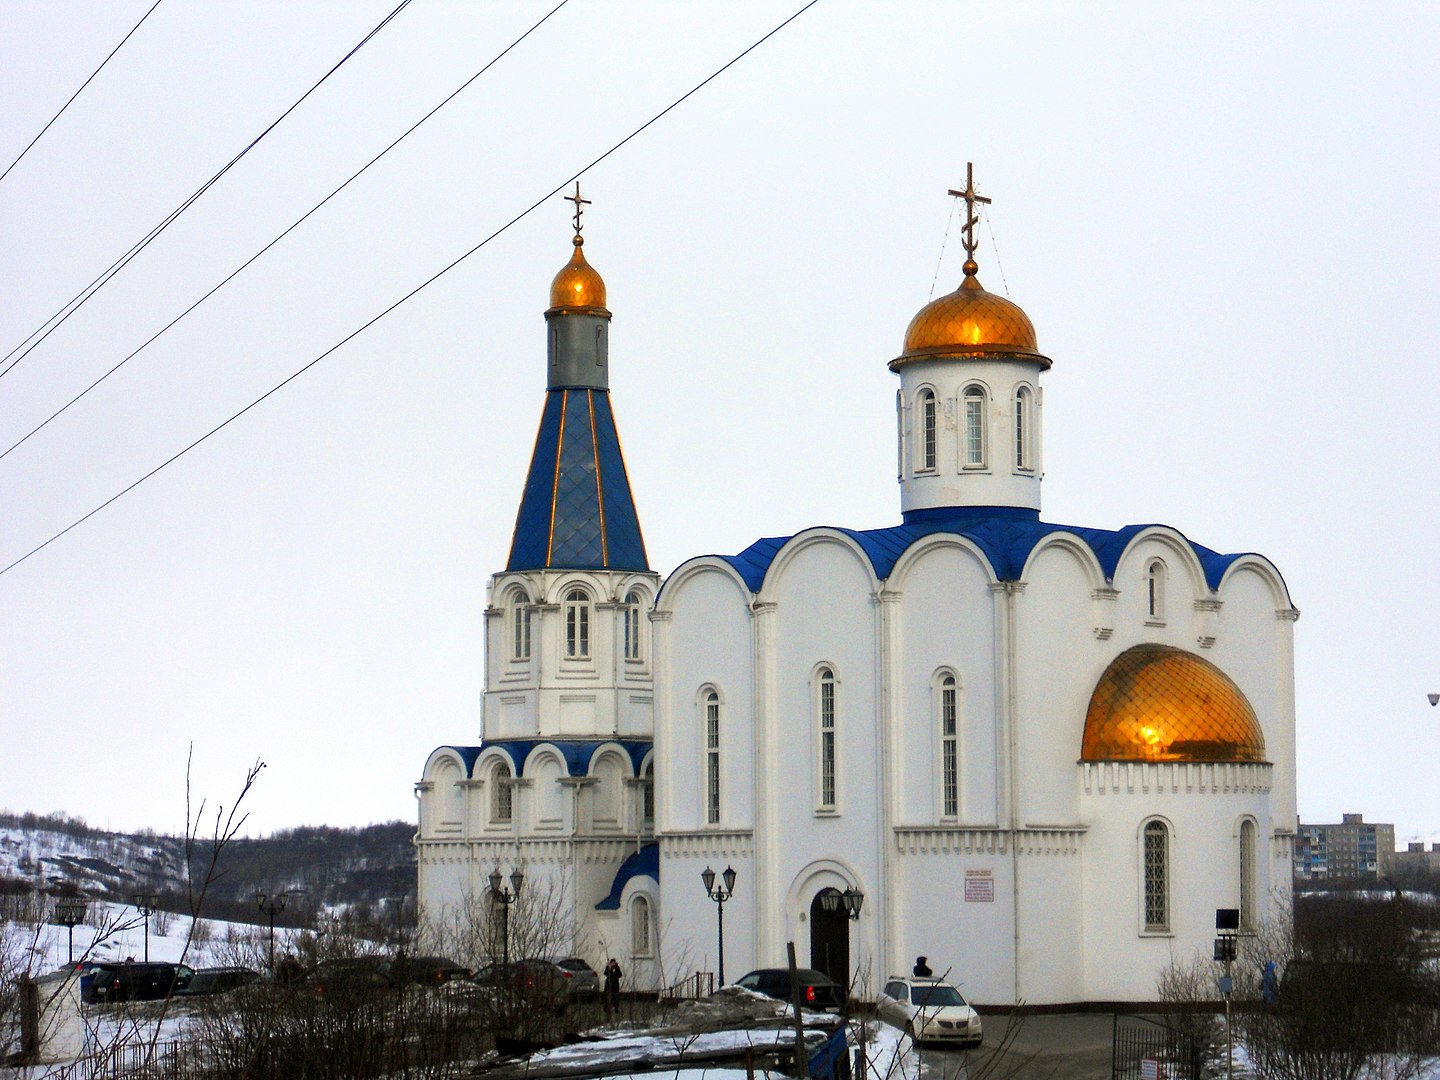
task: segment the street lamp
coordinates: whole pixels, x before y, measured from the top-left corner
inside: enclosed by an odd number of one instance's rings
[[[133,905],[144,918],[144,961],[148,963],[148,934],[149,918],[157,909],[159,898],[158,894],[135,893],[132,898]]]
[[[262,891],[257,891],[255,897],[259,911],[267,916],[269,931],[269,968],[274,972],[274,930],[276,914],[284,911],[288,901],[288,892],[283,891],[276,894],[268,895]]]
[[[55,925],[63,925],[67,927],[69,937],[68,948],[68,963],[73,963],[73,927],[84,921],[87,909],[87,902],[79,899],[60,899],[55,902],[52,920]]]
[[[708,866],[702,873],[702,882],[708,897],[717,904],[718,955],[719,981],[721,986],[725,985],[724,964],[723,910],[724,903],[732,897],[737,874],[733,867],[727,867],[721,876],[722,884],[716,884],[716,873]]]
[[[1440,705],[1440,693],[1428,693],[1427,698],[1432,707],[1435,706]]]
[[[822,909],[831,913],[843,910],[850,920],[858,920],[865,898],[863,892],[847,887],[843,893],[832,889],[821,894],[820,898]]]
[[[502,971],[507,970],[509,964],[508,941],[508,908],[517,901],[523,884],[524,876],[523,872],[517,868],[513,870],[509,877],[511,888],[506,888],[503,883],[502,874],[497,866],[488,877],[494,902],[501,904],[502,926]]]

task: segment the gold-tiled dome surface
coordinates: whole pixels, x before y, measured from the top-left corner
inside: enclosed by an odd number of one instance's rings
[[[1102,675],[1089,702],[1080,757],[1086,761],[1258,762],[1265,760],[1264,739],[1256,715],[1240,688],[1219,668],[1200,657],[1169,646],[1150,644],[1135,646],[1117,657]]]
[[[584,256],[581,239],[576,237],[572,257],[553,279],[550,294],[550,310],[578,310],[590,312],[604,312],[606,305],[606,289],[603,279],[588,263]]]
[[[1027,315],[1019,306],[1004,298],[985,291],[973,275],[967,275],[959,289],[929,303],[914,316],[906,331],[903,355],[921,354],[942,355],[949,353],[986,352],[1039,356],[1035,330]]]

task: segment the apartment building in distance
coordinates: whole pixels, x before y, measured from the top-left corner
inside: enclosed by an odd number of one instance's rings
[[[1339,824],[1308,824],[1298,821],[1294,852],[1294,874],[1297,881],[1329,880],[1344,881],[1366,878],[1379,878],[1388,874],[1395,851],[1394,824],[1366,823],[1360,813],[1344,813]]]

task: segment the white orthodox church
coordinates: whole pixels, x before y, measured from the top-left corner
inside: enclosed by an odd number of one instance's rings
[[[791,940],[802,963],[854,984],[861,997],[922,953],[980,1004],[1150,1001],[1165,963],[1209,947],[1217,908],[1238,908],[1243,929],[1288,911],[1295,808],[1293,606],[1279,571],[1258,554],[1217,554],[1160,523],[1104,530],[1042,521],[1044,374],[1050,366],[1022,309],[980,287],[974,253],[974,184],[968,184],[963,283],[914,315],[896,358],[901,523],[885,530],[819,528],[759,540],[736,556],[692,558],[662,581],[648,564],[610,404],[606,286],[583,256],[578,189],[574,254],[550,287],[546,402],[506,568],[492,577],[486,619],[486,689],[480,742],[433,750],[417,787],[420,917],[433,927],[467,906],[500,917],[490,875],[523,873],[522,894],[564,897],[563,949],[600,963],[615,955],[635,988],[658,988],[717,967],[717,906],[702,884],[703,871],[735,870],[734,894],[724,906],[724,976],[783,963]]]

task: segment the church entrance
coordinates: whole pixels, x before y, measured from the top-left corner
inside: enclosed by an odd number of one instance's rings
[[[827,895],[840,896],[839,890],[827,888],[820,891],[811,902],[809,915],[811,946],[811,966],[827,975],[842,987],[848,988],[850,983],[849,918],[842,904],[834,903],[836,910],[827,911],[823,900]]]

